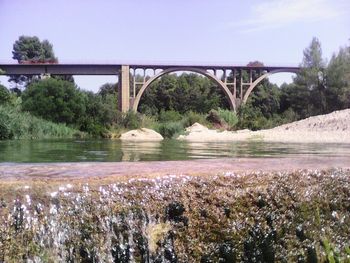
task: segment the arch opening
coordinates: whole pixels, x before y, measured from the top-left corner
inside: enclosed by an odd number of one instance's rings
[[[246,103],[248,99],[250,94],[251,94],[255,87],[259,85],[262,81],[266,79],[270,76],[277,73],[296,73],[299,71],[296,69],[276,69],[278,70],[274,70],[267,72],[266,72],[263,74],[252,83],[247,90],[244,95],[242,103],[244,104]]]
[[[232,93],[222,80],[221,80],[214,75],[208,72],[207,70],[198,68],[180,67],[176,67],[174,68],[170,68],[163,70],[147,80],[142,86],[140,90],[138,91],[136,96],[133,102],[132,109],[137,112],[139,105],[142,96],[146,90],[146,89],[150,87],[152,83],[159,79],[164,75],[176,72],[190,72],[199,74],[206,77],[211,80],[218,85],[219,88],[221,88],[225,95],[228,100],[229,105],[231,110],[235,111],[236,110],[236,106],[234,97]]]

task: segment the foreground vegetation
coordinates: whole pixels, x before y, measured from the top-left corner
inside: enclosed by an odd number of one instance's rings
[[[0,183],[0,191],[2,192],[0,216],[0,262],[34,261],[39,262],[199,262],[205,263],[218,262],[245,262],[249,263],[268,262],[302,262],[313,263],[350,262],[349,238],[350,234],[349,200],[350,196],[350,170],[343,170],[305,171],[236,174],[189,176],[169,176],[149,178],[145,174],[142,178],[134,177],[129,180],[119,176],[108,182],[108,178],[88,179],[58,183],[53,180],[22,182],[17,180],[15,184],[8,182]]]
[[[309,46],[305,49],[300,71],[296,76],[291,84],[284,84],[280,87],[265,80],[254,89],[246,105],[241,106],[236,113],[229,112],[228,103],[224,94],[212,81],[196,74],[166,75],[157,80],[145,92],[141,99],[139,109],[140,113],[122,113],[117,111],[118,99],[117,83],[105,83],[96,94],[79,89],[75,83],[72,76],[52,76],[44,79],[38,76],[12,76],[9,80],[16,85],[10,91],[0,84],[0,105],[6,105],[3,111],[8,111],[7,115],[14,110],[12,108],[16,100],[16,111],[28,112],[32,115],[55,123],[59,123],[97,137],[116,137],[125,130],[138,128],[142,126],[155,129],[165,137],[172,137],[184,132],[184,128],[196,122],[217,128],[235,130],[248,128],[252,130],[265,129],[311,116],[321,114],[350,107],[350,46],[343,47],[333,56],[328,64],[323,60],[320,42],[315,37]],[[36,37],[28,37],[22,36],[14,43],[13,58],[20,63],[24,61],[41,62],[59,62],[54,54],[52,45],[47,41],[41,41]],[[247,72],[242,72],[242,81],[247,82],[249,77]],[[21,134],[25,137],[33,137],[24,129]],[[3,118],[0,122],[1,127],[6,127]],[[0,134],[0,138],[10,138],[5,134]],[[14,135],[9,137],[16,138],[22,137]],[[46,135],[38,133],[38,137]],[[255,78],[257,72],[253,71]],[[136,76],[137,81],[141,76]],[[43,133],[47,129],[42,128]],[[251,62],[255,64],[262,62]]]

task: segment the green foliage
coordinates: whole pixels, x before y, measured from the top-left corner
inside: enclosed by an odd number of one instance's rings
[[[175,111],[181,114],[191,111],[202,113],[207,113],[210,109],[219,107],[228,108],[229,106],[227,98],[221,89],[214,83],[205,77],[193,73],[187,74],[185,73],[179,76],[175,75],[166,75],[157,80],[146,90],[141,99],[139,107],[140,112],[154,115],[158,114],[162,111]]]
[[[25,36],[21,35],[19,39],[14,42],[13,48],[12,55],[13,53],[13,58],[19,62],[25,61],[40,62],[56,62],[57,60],[54,54],[52,45],[49,41],[45,40],[41,42],[38,37],[34,36],[33,37],[29,36]]]
[[[298,90],[297,94],[302,94],[304,101],[307,100],[307,105],[302,105],[305,107],[307,106],[307,115],[301,114],[302,119],[308,115],[313,115],[325,113],[326,107],[325,93],[326,87],[326,81],[325,70],[326,64],[322,58],[322,54],[321,45],[317,38],[313,38],[308,48],[304,49],[304,55],[303,60],[301,64],[301,70],[294,79],[294,83]]]
[[[164,138],[174,138],[178,135],[182,133],[183,133],[184,129],[182,122],[167,122],[163,123],[160,123],[156,129]]]
[[[41,42],[39,38],[35,36],[31,37],[32,36],[23,36],[23,35],[18,38],[13,45],[13,49],[12,53],[13,55],[13,59],[17,60],[20,63],[41,63],[45,62],[56,63],[58,59],[55,57],[52,44],[48,40],[44,40]],[[38,78],[37,76],[23,75],[18,76],[10,76],[9,82],[10,80],[21,86],[25,86],[33,80]]]
[[[216,128],[233,129],[234,129],[236,125],[238,122],[238,118],[235,112],[229,110],[218,108],[218,110],[211,110],[206,118],[206,120],[213,124]]]
[[[218,113],[221,119],[222,118],[228,125],[230,129],[234,128],[237,123],[238,123],[238,119],[236,113],[230,110],[229,110],[218,108]]]
[[[182,119],[182,115],[179,112],[172,110],[167,111],[161,110],[159,114],[158,119],[161,122],[165,122],[178,121]]]
[[[102,96],[102,97],[106,97],[110,95],[117,95],[118,91],[117,84],[113,83],[104,83],[100,88],[98,94]]]
[[[142,119],[141,118],[139,114],[134,112],[134,111],[131,110],[124,114],[123,115],[122,120],[122,124],[125,128],[130,129],[136,129],[141,128]]]
[[[26,112],[21,112],[17,109],[11,106],[0,106],[0,140],[7,139],[34,139],[41,138],[70,138],[84,135],[78,131],[68,127],[62,124],[57,124],[35,117],[30,114]]]
[[[184,127],[188,127],[192,125],[197,122],[203,125],[207,125],[209,123],[206,121],[206,117],[205,114],[201,114],[196,112],[190,111],[186,113],[182,121],[182,123]]]
[[[77,87],[73,83],[66,81],[50,78],[49,78],[33,83],[23,92],[22,98],[23,102],[22,106],[24,111],[28,111],[37,116],[50,121],[75,125],[79,124],[80,120],[86,112],[86,100]]]
[[[265,117],[263,115],[260,109],[252,106],[251,104],[246,104],[248,105],[241,106],[238,111],[239,120],[238,125],[239,128],[243,129],[247,128],[251,130],[256,130],[260,129],[265,126],[265,125],[267,121]]]
[[[11,100],[11,95],[7,88],[4,86],[0,84],[0,105],[2,104],[6,104],[10,102]]]
[[[225,123],[224,123],[222,118],[219,115],[218,111],[216,110],[211,110],[208,114],[206,118],[206,120],[215,125],[215,126],[219,126],[220,127],[224,126]]]
[[[332,57],[328,66],[326,76],[327,74],[327,87],[326,91],[327,107],[327,111],[333,111],[339,109],[350,108],[350,48],[341,48],[338,53]]]

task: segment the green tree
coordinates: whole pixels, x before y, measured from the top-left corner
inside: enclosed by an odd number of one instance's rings
[[[326,90],[328,111],[332,111],[346,108],[350,108],[350,47],[346,47],[344,48],[340,48],[338,54],[334,54],[331,59],[327,68],[327,85]]]
[[[25,36],[21,35],[15,42],[13,45],[13,49],[12,54],[14,59],[18,61],[18,63],[46,63],[44,62],[57,63],[57,58],[55,57],[52,44],[48,40],[44,40],[41,42],[39,38],[35,36]],[[35,79],[35,77],[28,75],[21,75],[19,76],[10,76],[9,82],[10,81],[14,82],[17,86],[25,87],[32,79]]]
[[[22,96],[22,107],[24,111],[29,111],[35,115],[54,122],[70,124],[78,124],[85,113],[86,109],[86,98],[74,84],[67,81],[52,78],[48,78],[43,80],[31,83],[23,93]]]
[[[6,104],[10,102],[11,98],[11,95],[8,89],[4,86],[0,84],[0,105],[2,104]]]
[[[118,84],[116,83],[104,83],[99,89],[98,94],[102,96],[102,97],[106,97],[108,95],[114,95],[116,96],[118,92]]]
[[[321,114],[326,111],[326,100],[325,89],[326,87],[325,82],[326,78],[325,73],[326,64],[322,57],[322,53],[321,44],[317,38],[313,38],[308,48],[305,49],[303,53],[303,59],[301,65],[301,70],[294,79],[294,82],[301,94],[305,95],[309,92],[309,102],[310,106],[307,115],[312,115]],[[305,116],[299,112],[300,116],[304,118]]]
[[[13,59],[17,60],[19,63],[23,63],[24,61],[35,62],[56,62],[57,60],[54,54],[52,45],[46,40],[40,42],[39,38],[35,36],[32,37],[28,36],[20,36],[18,40],[14,42],[12,54],[13,54]]]
[[[202,113],[207,113],[210,109],[219,107],[226,108],[230,108],[226,97],[224,93],[217,85],[207,78],[193,73],[184,73],[179,76],[175,74],[170,75],[166,75],[154,82],[145,92],[141,99],[139,108],[140,112],[148,114],[158,114],[162,111],[176,111],[182,113],[192,111]]]

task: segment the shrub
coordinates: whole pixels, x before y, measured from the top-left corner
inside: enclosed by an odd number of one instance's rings
[[[238,118],[235,112],[228,110],[218,108],[218,110],[211,110],[208,115],[206,119],[206,120],[210,122],[216,126],[217,128],[234,129],[238,122]]]
[[[165,138],[171,138],[175,137],[184,131],[184,127],[181,122],[165,122],[167,123],[162,123],[155,129]]]
[[[200,114],[195,112],[189,111],[189,113],[188,111],[182,121],[183,128],[184,127],[188,127],[192,125],[197,122],[198,123],[205,125],[207,125],[207,122],[204,114]]]
[[[0,105],[3,104],[9,103],[11,100],[11,95],[7,88],[4,86],[0,84]]]
[[[219,125],[220,127],[224,125],[225,125],[225,124],[219,114],[218,111],[214,110],[212,110],[208,113],[208,117],[207,115],[206,120],[215,125]]]
[[[140,115],[132,110],[129,110],[128,112],[123,115],[122,124],[125,128],[130,129],[137,129],[141,127],[141,119]]]
[[[85,97],[74,84],[68,81],[60,80],[52,78],[48,78],[40,81],[34,82],[27,87],[22,96],[22,106],[24,111],[28,111],[39,117],[43,118],[50,121],[69,124],[77,124],[79,119],[85,114],[86,100],[86,95]]]
[[[171,110],[167,111],[161,110],[160,115],[159,113],[158,120],[161,122],[171,122],[180,121],[182,119],[182,115],[179,112]]]
[[[231,130],[238,122],[238,118],[235,112],[229,110],[218,108],[218,114],[222,120],[223,119],[226,122]]]
[[[61,124],[56,124],[33,116],[27,112],[22,112],[12,106],[0,106],[0,139],[22,139],[45,138],[70,138],[78,136],[83,136],[83,134],[77,130],[70,128],[65,125]]]
[[[9,126],[9,116],[4,113],[5,112],[0,111],[0,140],[7,139],[11,139],[11,132]]]

